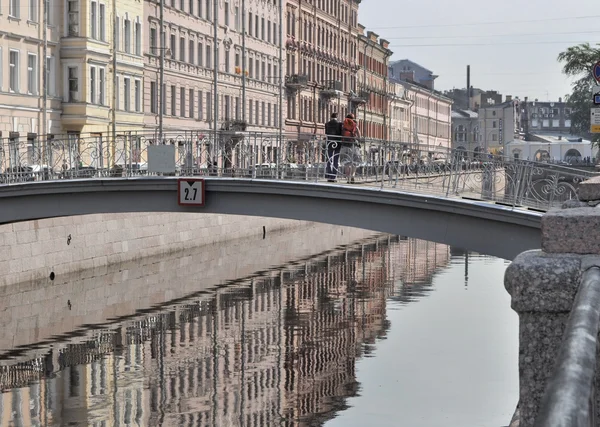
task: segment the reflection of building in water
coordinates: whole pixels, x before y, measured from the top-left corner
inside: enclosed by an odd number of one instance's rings
[[[429,283],[436,269],[449,263],[449,250],[445,245],[387,237],[300,263],[293,267],[233,283],[213,293],[190,298],[169,311],[146,317],[139,321],[128,321],[115,332],[99,333],[96,339],[80,344],[69,344],[41,359],[9,368],[0,368],[0,388],[12,388],[0,398],[0,419],[3,425],[63,425],[120,426],[136,425],[189,426],[239,425],[250,426],[279,425],[298,426],[320,424],[345,407],[345,398],[356,394],[358,387],[355,376],[355,359],[371,350],[376,339],[385,336],[388,325],[386,318],[386,301],[398,279],[405,284]],[[28,387],[23,385],[39,377],[39,382]]]

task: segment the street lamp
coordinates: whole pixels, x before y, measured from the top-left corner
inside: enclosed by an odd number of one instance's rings
[[[159,80],[159,94],[160,92],[158,110],[159,108],[159,131],[158,129],[159,142],[162,143],[163,139],[163,121],[164,111],[163,109],[165,96],[164,83],[164,61],[166,56],[171,57],[171,49],[164,46],[164,33],[161,25],[161,47],[155,47],[154,49],[160,50]],[[162,8],[162,1],[161,3],[161,10]]]

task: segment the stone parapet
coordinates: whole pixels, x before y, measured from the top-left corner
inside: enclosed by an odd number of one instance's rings
[[[520,391],[518,427],[533,427],[549,380],[554,374],[555,366],[565,331],[582,278],[583,272],[593,266],[600,266],[600,190],[600,177],[579,184],[578,200],[570,200],[563,205],[563,209],[552,210],[541,218],[541,250],[529,251],[518,255],[507,269],[505,275],[505,287],[512,297],[511,306],[519,314],[519,367]],[[600,385],[600,366],[596,366],[595,384]],[[596,419],[600,420],[600,404],[596,403]],[[600,397],[600,389],[596,388],[595,395]]]

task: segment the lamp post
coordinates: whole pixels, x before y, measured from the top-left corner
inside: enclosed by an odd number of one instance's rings
[[[163,109],[165,93],[164,86],[164,71],[165,49],[166,51],[165,42],[164,19],[164,0],[160,0],[160,13],[159,11],[160,19],[159,25],[160,27],[160,59],[159,82],[159,91],[160,95],[159,100],[160,102],[158,107],[159,109],[159,143],[162,143],[163,139],[163,117],[164,113]]]

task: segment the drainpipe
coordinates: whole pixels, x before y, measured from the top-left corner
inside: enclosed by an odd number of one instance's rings
[[[164,17],[164,0],[160,0],[160,10],[159,12],[160,20],[159,24],[160,28],[160,42],[159,87],[158,92],[159,90],[160,95],[159,99],[160,103],[158,107],[159,109],[159,143],[162,144],[163,142],[163,127],[164,113],[163,108],[165,96],[164,83],[164,68],[165,52],[166,48],[165,44]]]
[[[219,106],[218,99],[218,84],[219,62],[219,52],[218,29],[218,22],[219,0],[213,0],[213,47],[214,53],[213,76],[213,111],[213,128],[215,137],[214,141],[216,144]]]
[[[247,66],[246,49],[246,0],[242,0],[242,13],[241,11],[242,19],[242,68],[241,72],[242,78],[242,121],[246,123],[246,70]]]
[[[112,150],[114,150],[116,141],[116,120],[117,98],[118,85],[117,82],[117,30],[118,32],[117,23],[117,8],[116,4],[117,0],[113,0],[113,45],[112,68],[113,66],[113,80],[112,103]],[[109,160],[108,168],[112,167]]]
[[[44,146],[41,164],[45,163],[44,162],[45,154],[45,148],[48,131],[47,126],[47,86],[49,82],[47,80],[47,38],[48,12],[47,2],[43,0],[43,60],[42,69],[43,73],[42,80],[43,91],[42,96],[43,96],[42,103],[43,101],[42,112],[42,130],[44,138]]]
[[[279,34],[279,71],[278,69],[279,75],[279,118],[278,122],[279,128],[279,141],[280,147],[279,149],[283,151],[283,137],[282,133],[283,125],[283,60],[283,9],[285,2],[279,0],[279,24],[278,28]],[[282,153],[278,153],[276,157],[278,163]],[[277,169],[279,172],[279,163],[277,165]]]
[[[385,70],[384,79],[385,105],[383,118],[384,132],[384,140],[390,140],[390,135],[388,131],[387,120],[387,116],[389,111],[388,96],[388,69],[387,62],[391,54],[388,49],[384,57]]]

